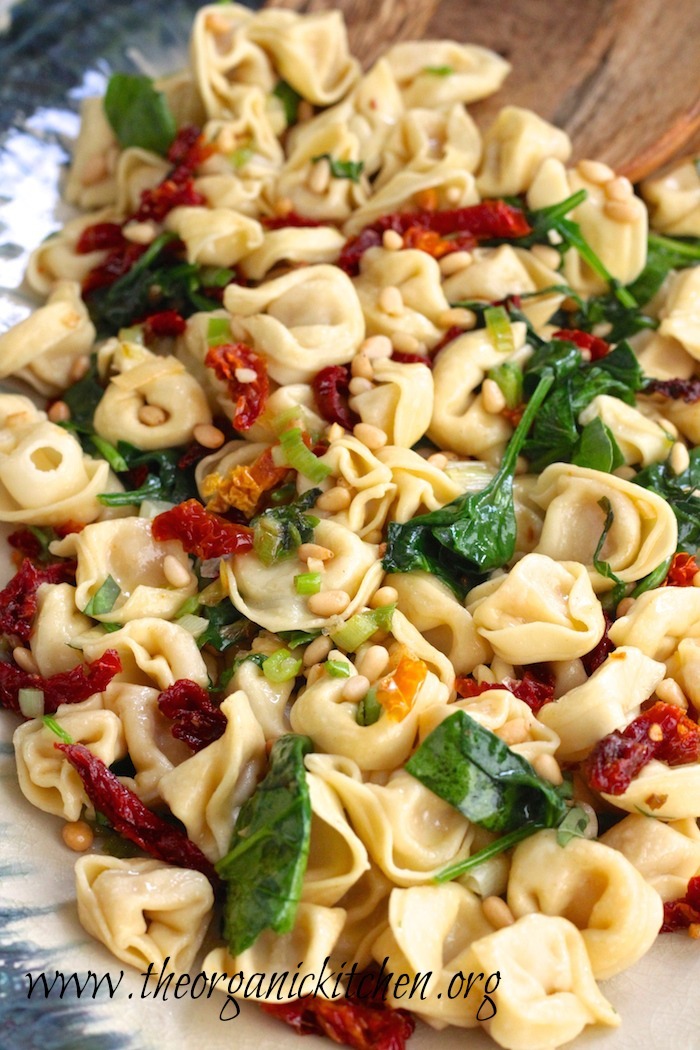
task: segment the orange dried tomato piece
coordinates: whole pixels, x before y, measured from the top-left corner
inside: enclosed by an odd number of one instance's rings
[[[396,668],[380,680],[376,687],[376,699],[393,721],[402,721],[412,710],[419,690],[426,677],[428,669],[424,661],[416,657],[408,650],[404,648]]]
[[[207,510],[222,514],[233,507],[250,518],[255,512],[263,494],[279,485],[285,478],[289,470],[287,466],[275,466],[272,454],[272,448],[267,448],[251,465],[238,464],[223,476],[217,473],[212,473],[205,478],[202,490],[204,496],[207,500]]]
[[[228,386],[228,396],[234,405],[233,425],[236,430],[243,431],[248,430],[264,411],[269,393],[269,381],[265,359],[245,343],[215,345],[209,349],[205,358],[205,365],[213,370],[217,378]],[[236,373],[242,370],[251,371],[256,375],[251,382],[241,382]]]
[[[693,555],[685,552],[679,552],[674,555],[668,572],[662,586],[670,586],[681,587],[692,586],[694,577],[700,569]]]

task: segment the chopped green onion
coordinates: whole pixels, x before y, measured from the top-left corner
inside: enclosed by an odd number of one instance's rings
[[[346,678],[350,676],[350,665],[348,661],[342,660],[327,660],[323,666],[330,677],[337,678]]]
[[[200,602],[199,595],[193,595],[184,601],[182,605],[178,609],[175,615],[175,619],[178,619],[187,615],[196,615],[200,606]]]
[[[513,409],[523,402],[523,372],[514,362],[505,362],[491,369],[487,376],[497,383],[506,400],[506,408]]]
[[[284,546],[283,537],[284,533],[281,525],[273,519],[261,516],[255,524],[253,544],[255,553],[264,566],[271,566],[283,554],[287,553]]]
[[[331,468],[321,461],[304,443],[301,428],[295,427],[281,433],[279,437],[280,444],[286,463],[316,485],[321,482],[331,473]]]
[[[90,435],[90,441],[102,457],[108,462],[111,469],[117,473],[125,472],[129,469],[127,462],[118,450],[110,443],[96,434]]]
[[[334,159],[330,153],[323,153],[312,158],[313,163],[326,159],[329,164],[332,177],[339,179],[348,179],[355,183],[359,183],[361,174],[364,168],[364,162],[349,160],[345,161]]]
[[[389,630],[396,606],[396,602],[373,610],[369,610],[357,613],[348,619],[344,624],[331,634],[333,642],[347,652],[354,652],[380,629]]]
[[[229,159],[233,167],[237,169],[241,169],[250,161],[254,154],[253,148],[249,145],[237,147],[229,156]]]
[[[210,621],[206,618],[193,615],[188,613],[176,619],[175,622],[184,629],[196,639],[207,630]]]
[[[232,336],[229,317],[213,317],[208,320],[207,329],[207,343],[209,348],[231,342]]]
[[[52,732],[65,744],[73,744],[74,740],[70,735],[58,722],[52,715],[43,715],[42,719],[44,726]]]
[[[376,723],[379,719],[382,713],[382,707],[377,699],[377,692],[376,687],[372,686],[368,691],[364,698],[359,703],[356,713],[356,723],[362,726],[368,726]]]
[[[285,683],[295,678],[302,669],[302,659],[293,657],[288,649],[282,648],[271,655],[263,662],[262,667],[263,674],[268,681],[275,684]]]
[[[511,324],[507,312],[503,306],[485,308],[483,315],[489,337],[496,350],[505,354],[511,354],[515,348]]]
[[[36,718],[42,716],[44,712],[44,691],[34,688],[21,688],[18,693],[18,702],[21,714],[26,718]]]
[[[271,422],[272,428],[277,435],[288,429],[290,424],[295,424],[299,423],[306,424],[307,416],[307,412],[304,406],[294,404],[288,407],[275,415]]]
[[[121,592],[120,587],[110,574],[101,586],[93,595],[83,610],[84,614],[89,616],[96,617],[110,612],[113,608]]]
[[[118,334],[119,342],[129,342],[144,345],[144,329],[142,324],[120,328]]]
[[[236,276],[235,270],[225,267],[212,266],[201,267],[199,273],[200,285],[204,288],[222,288],[229,284]],[[211,304],[205,309],[212,309]]]
[[[426,73],[437,76],[445,76],[452,75],[455,71],[453,67],[449,65],[437,65],[435,66],[429,66],[423,67],[423,72]]]
[[[300,595],[312,595],[318,593],[321,588],[321,572],[306,572],[295,576],[294,580],[296,592]]]

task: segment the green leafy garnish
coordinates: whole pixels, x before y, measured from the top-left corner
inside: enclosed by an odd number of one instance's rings
[[[166,154],[175,137],[177,130],[176,122],[163,93],[156,90],[151,79],[147,76],[122,73],[115,73],[109,79],[104,100],[104,107],[107,118],[122,148],[139,147],[162,155]]]
[[[676,516],[678,528],[678,541],[677,550],[695,553],[700,547],[700,499],[695,493],[700,487],[700,447],[690,450],[690,465],[680,474],[676,474],[668,459],[662,463],[654,463],[642,470],[633,478],[634,482],[654,492],[668,502]]]
[[[595,550],[593,558],[593,564],[596,572],[615,583],[608,600],[614,609],[626,593],[626,584],[614,572],[608,562],[601,560],[600,555],[614,521],[614,515],[610,501],[607,497],[602,497],[598,502],[606,516],[603,529]]]
[[[281,78],[273,89],[272,94],[281,101],[285,115],[287,127],[293,125],[297,122],[298,116],[298,109],[301,97],[291,85]]]
[[[121,593],[121,589],[111,575],[108,575],[105,581],[89,600],[83,611],[85,615],[96,617],[110,612],[113,608],[118,598]]]
[[[589,816],[583,808],[579,806],[572,806],[557,829],[557,844],[563,847],[567,845],[573,838],[580,837],[584,837],[589,824]]]
[[[336,159],[329,153],[324,153],[311,158],[314,163],[323,159],[328,160],[332,177],[339,179],[348,179],[354,183],[358,183],[364,167],[364,161],[343,161]]]
[[[103,459],[108,462],[112,470],[118,473],[127,471],[129,468],[127,462],[121,453],[110,443],[96,434],[92,434],[89,439],[91,443]]]
[[[425,66],[422,71],[425,73],[437,76],[445,77],[454,74],[455,71],[453,67],[449,65],[437,65],[433,66]]]
[[[680,239],[667,237],[651,233],[648,238],[646,263],[642,272],[628,288],[638,303],[643,305],[650,301],[660,288],[671,269],[680,269],[696,265],[700,262],[700,238],[688,238]]]
[[[309,737],[288,734],[278,739],[271,750],[269,771],[254,793],[241,807],[234,830],[229,851],[216,865],[216,870],[227,885],[223,911],[223,933],[230,953],[235,956],[249,948],[264,930],[270,929],[279,934],[288,933],[293,928],[308,857],[311,826],[311,806],[303,757],[313,749]]]
[[[116,452],[124,461],[128,470],[144,467],[148,467],[148,472],[141,486],[137,489],[120,492],[99,494],[97,498],[105,506],[126,506],[137,505],[147,498],[172,503],[179,503],[191,498],[197,498],[198,492],[194,478],[195,463],[182,469],[179,465],[183,450],[173,449],[147,450],[143,451],[127,442],[119,441]]]
[[[571,456],[571,462],[576,465],[605,472],[610,473],[625,462],[624,457],[611,430],[599,417],[594,417],[582,430]]]
[[[205,631],[197,636],[196,642],[200,650],[206,643],[219,652],[224,652],[232,646],[239,643],[248,637],[252,629],[251,622],[236,609],[227,597],[215,605],[211,606],[202,605],[201,614],[210,623]]]
[[[391,523],[388,529],[387,548],[383,563],[386,572],[405,572],[421,569],[436,575],[456,591],[463,590],[463,579],[470,573],[483,573],[502,566],[513,556],[517,527],[513,497],[513,481],[516,463],[530,428],[555,380],[553,369],[544,369],[537,386],[509,443],[498,471],[491,481],[480,491],[460,496],[439,510],[412,519],[405,523]]]
[[[265,566],[286,558],[292,556],[301,544],[313,541],[313,530],[320,520],[306,513],[315,503],[320,493],[320,489],[310,489],[290,504],[267,509],[253,521],[254,532],[253,537],[254,551]]]

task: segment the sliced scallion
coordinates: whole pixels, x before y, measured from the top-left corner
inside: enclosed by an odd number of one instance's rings
[[[280,684],[290,681],[298,675],[302,667],[302,659],[294,657],[288,649],[282,648],[269,656],[262,664],[263,675],[271,683]]]
[[[496,350],[505,354],[511,354],[515,348],[511,324],[505,308],[501,306],[495,306],[484,309],[484,318],[489,337]]]
[[[183,628],[196,639],[207,630],[209,623],[208,619],[188,613],[176,619],[177,625]]]
[[[328,660],[322,665],[329,676],[335,678],[346,678],[350,676],[350,663],[344,660]]]
[[[331,634],[332,639],[335,644],[347,652],[354,652],[364,643],[370,639],[378,629],[390,629],[393,613],[397,605],[393,603],[373,610],[369,610],[357,613],[348,619],[344,624]]]
[[[94,434],[90,436],[90,441],[102,457],[108,462],[111,469],[117,473],[125,472],[129,469],[128,464],[125,459],[115,446],[98,435]]]
[[[322,482],[331,472],[331,468],[321,461],[304,443],[301,428],[293,427],[281,433],[279,437],[280,445],[284,455],[285,462],[291,467],[315,484]]]
[[[232,336],[229,317],[213,317],[208,320],[207,329],[207,342],[210,347],[216,346],[231,342]]]
[[[83,610],[84,614],[89,616],[96,617],[110,612],[113,608],[121,592],[120,587],[110,574],[101,586],[93,595]]]
[[[359,703],[356,714],[356,723],[363,726],[373,725],[378,721],[383,709],[377,698],[377,692],[376,687],[372,687],[368,691],[363,699]]]
[[[294,580],[296,592],[300,595],[312,595],[318,593],[321,588],[321,572],[306,572],[295,576]]]

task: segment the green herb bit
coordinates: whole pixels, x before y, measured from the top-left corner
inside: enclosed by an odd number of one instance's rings
[[[356,721],[358,725],[367,726],[375,724],[383,713],[383,709],[377,698],[377,690],[374,685],[368,691],[363,699],[359,702],[356,713]]]
[[[488,375],[499,387],[505,398],[507,408],[514,409],[523,402],[523,373],[519,366],[512,362],[505,362],[489,370]]]
[[[319,523],[318,519],[305,512],[314,505],[321,491],[315,488],[306,492],[291,504],[270,508],[253,520],[253,545],[255,553],[263,564],[267,566],[285,558],[291,557],[302,543],[313,541],[314,527]]]
[[[285,115],[286,122],[288,127],[295,124],[298,119],[298,110],[302,97],[291,85],[281,78],[273,89],[272,94],[281,101]]]
[[[625,462],[624,457],[611,430],[599,417],[595,417],[583,428],[573,452],[571,460],[573,464],[607,473],[611,473]]]
[[[233,167],[237,170],[241,169],[251,160],[254,155],[254,151],[251,145],[241,145],[228,155],[230,161]]]
[[[566,846],[574,837],[584,837],[590,821],[589,816],[583,808],[579,806],[572,806],[557,829],[557,841],[560,846]]]
[[[333,158],[330,153],[323,153],[312,158],[312,162],[315,163],[324,159],[328,161],[332,177],[339,179],[347,179],[355,183],[359,183],[361,175],[364,169],[364,162],[348,160],[344,161]]]
[[[367,641],[379,630],[390,630],[393,614],[396,608],[396,604],[392,603],[373,610],[368,610],[356,613],[347,620],[336,630],[332,632],[331,637],[335,645],[348,652],[354,652]]]
[[[593,559],[594,568],[602,576],[613,581],[615,586],[608,597],[608,601],[612,608],[615,608],[625,595],[628,586],[614,572],[609,563],[601,559],[600,555],[614,521],[614,514],[610,501],[607,497],[603,497],[597,502],[606,515],[603,529],[597,544]]]
[[[666,578],[674,556],[669,556],[649,574],[640,581],[639,581],[629,596],[636,599],[642,594],[649,590],[655,589],[660,586]]]
[[[227,317],[211,317],[207,323],[207,343],[210,348],[231,342],[232,336],[230,324],[230,319]]]
[[[97,591],[92,596],[83,610],[84,614],[93,617],[97,617],[111,612],[117,600],[121,593],[121,589],[111,575],[108,575],[106,579]]]
[[[312,595],[318,593],[321,589],[321,572],[306,572],[295,576],[294,579],[296,593],[300,595]]]
[[[87,428],[89,433],[93,433],[92,421],[98,404],[106,391],[99,381],[97,366],[97,355],[93,354],[90,360],[89,369],[83,377],[64,392],[62,399],[70,410],[71,417],[70,421],[71,427],[66,429],[81,428]]]
[[[278,739],[271,750],[269,771],[254,793],[240,808],[229,851],[216,865],[216,870],[226,883],[226,895],[223,908],[223,932],[230,953],[235,956],[249,948],[266,928],[280,934],[289,933],[293,928],[308,859],[311,825],[311,806],[303,757],[313,749],[309,737],[288,734]]]
[[[302,659],[294,657],[288,649],[282,648],[265,659],[261,666],[263,674],[268,681],[274,684],[282,684],[292,680],[300,673],[303,663]]]
[[[327,660],[323,666],[327,674],[333,678],[348,678],[350,675],[350,665],[348,661],[342,660]]]
[[[121,73],[114,73],[109,80],[104,100],[104,107],[107,118],[122,148],[137,147],[162,155],[166,154],[176,135],[177,125],[163,93],[156,90],[151,79],[146,76]]]
[[[279,637],[285,642],[288,649],[293,650],[301,646],[306,646],[319,637],[322,632],[319,629],[311,631],[283,631],[277,632]]]
[[[648,238],[646,262],[643,271],[627,288],[638,304],[646,304],[656,295],[671,270],[681,269],[697,265],[700,261],[700,238],[672,238],[651,233]]]
[[[69,745],[75,742],[71,736],[58,722],[52,715],[44,715],[42,719],[44,726],[52,732],[64,743]]]
[[[98,452],[109,464],[112,470],[116,473],[122,473],[129,469],[126,460],[112,444],[96,434],[92,434],[89,440]]]
[[[304,443],[301,429],[297,427],[292,427],[279,434],[280,445],[286,463],[316,485],[322,482],[331,472],[331,468],[321,461]]]
[[[483,315],[490,340],[497,351],[506,354],[512,354],[515,348],[512,330],[508,314],[503,306],[494,306],[485,309]]]
[[[640,471],[632,480],[636,483],[660,496],[668,502],[672,509],[676,518],[678,531],[677,550],[693,553],[700,548],[700,498],[695,494],[700,488],[700,447],[690,450],[690,463],[687,469],[680,474],[676,474],[668,459],[662,463],[654,463]]]
[[[498,838],[494,841],[463,860],[449,866],[441,871],[434,877],[433,882],[440,884],[460,877],[481,864],[510,849],[543,828],[541,824],[527,823],[522,826]]]
[[[449,65],[437,65],[433,66],[425,66],[422,71],[425,73],[436,76],[445,77],[454,74],[455,71],[453,67]]]
[[[209,625],[205,631],[196,638],[197,644],[200,649],[207,644],[218,652],[224,652],[231,647],[244,641],[253,629],[253,625],[236,609],[228,598],[224,598],[215,605],[202,607],[202,615],[209,621]]]
[[[184,601],[175,614],[175,620],[187,615],[197,615],[199,611],[200,605],[199,595],[193,595]]]

